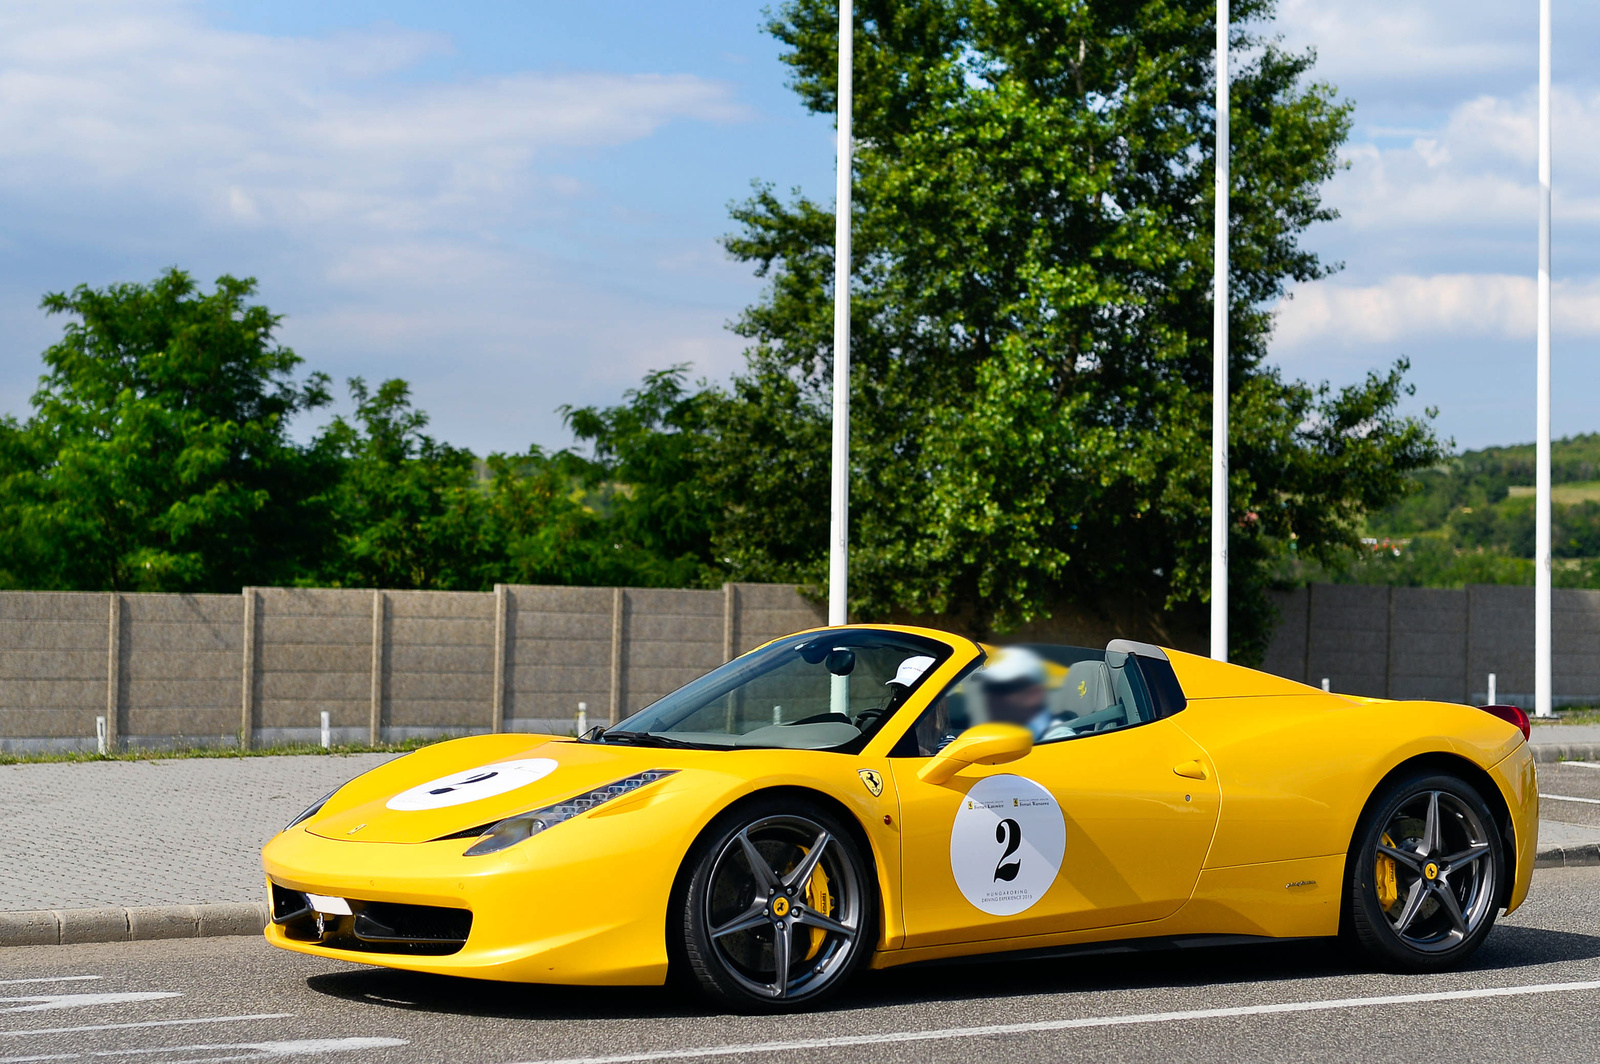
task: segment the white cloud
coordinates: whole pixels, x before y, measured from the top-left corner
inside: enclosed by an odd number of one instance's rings
[[[1441,238],[1481,235],[1487,226],[1520,227],[1531,234],[1537,207],[1537,98],[1526,92],[1513,99],[1479,96],[1456,105],[1441,126],[1397,144],[1384,144],[1376,140],[1354,143],[1344,152],[1351,169],[1337,177],[1327,194],[1349,225],[1358,229],[1456,227],[1455,233],[1441,233]],[[1585,93],[1559,90],[1554,93],[1552,123],[1558,151],[1554,185],[1556,217],[1564,224],[1600,222],[1600,186],[1593,177],[1600,165],[1600,91]]]
[[[1537,283],[1533,277],[1501,274],[1442,274],[1430,276],[1393,276],[1376,285],[1355,286],[1323,281],[1301,286],[1278,307],[1276,345],[1289,352],[1313,345],[1383,344],[1422,337],[1490,337],[1523,340],[1534,337]],[[1557,281],[1552,288],[1552,329],[1568,337],[1600,337],[1600,279]]]
[[[415,82],[389,77],[446,45],[431,35],[381,29],[329,39],[276,38],[212,29],[184,8],[174,5],[141,14],[115,5],[72,19],[84,32],[65,32],[56,8],[7,8],[0,15],[0,184],[13,195],[58,194],[62,187],[134,191],[192,204],[221,222],[317,227],[333,219],[387,230],[424,228],[527,209],[515,194],[540,190],[531,166],[553,151],[610,147],[643,138],[675,118],[728,122],[745,116],[723,85],[690,75],[567,73],[523,73],[459,82]]]
[[[728,263],[660,224],[631,220],[627,237],[640,245],[631,260],[596,282],[587,243],[613,206],[594,164],[677,123],[739,123],[753,117],[726,83],[686,73],[527,70],[491,76],[432,76],[423,62],[451,53],[449,38],[386,25],[320,37],[279,37],[217,28],[198,4],[171,0],[106,3],[6,3],[0,9],[0,240],[9,248],[47,247],[63,264],[17,255],[0,267],[0,290],[36,293],[73,284],[147,279],[169,264],[189,266],[205,281],[223,271],[260,277],[264,302],[288,316],[282,335],[316,368],[344,375],[408,376],[445,437],[481,449],[559,438],[552,409],[560,402],[610,401],[646,367],[693,358],[703,372],[722,373],[734,363],[739,344],[721,328],[730,313],[683,298],[696,276],[729,284]],[[38,371],[38,315],[18,301],[0,307],[0,394],[15,413]]]

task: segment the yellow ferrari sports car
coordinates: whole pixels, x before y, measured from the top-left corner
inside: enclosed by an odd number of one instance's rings
[[[574,739],[522,734],[481,735],[437,744],[383,764],[315,803],[264,848],[273,945],[307,954],[405,969],[529,983],[660,984],[672,973],[736,1009],[785,1009],[822,1000],[860,970],[998,952],[1061,955],[1118,948],[1130,940],[1171,945],[1341,935],[1382,967],[1429,971],[1462,962],[1484,941],[1498,913],[1523,903],[1534,866],[1538,801],[1525,717],[1518,709],[1342,697],[1246,668],[1120,639],[1101,650],[1060,646],[990,647],[940,631],[879,624],[818,629],[776,640],[716,669],[616,725]]]

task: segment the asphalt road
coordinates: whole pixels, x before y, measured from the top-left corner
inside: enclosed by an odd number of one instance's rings
[[[1541,819],[1600,827],[1600,762],[1561,762],[1538,765],[1538,779],[1541,798]]]
[[[686,1060],[859,1062],[988,1061],[1021,1064],[1067,1061],[1546,1061],[1588,1060],[1600,1055],[1600,868],[1540,870],[1529,905],[1501,922],[1468,970],[1428,977],[1360,971],[1332,946],[1301,943],[1025,963],[986,963],[869,974],[830,1009],[799,1016],[756,1018],[713,1014],[693,999],[662,989],[577,990],[482,983],[356,967],[272,950],[257,938],[230,938],[6,949],[0,952],[0,1064],[28,1061],[183,1062],[267,1059],[357,1064],[424,1061],[500,1064],[581,1059],[612,1061]]]

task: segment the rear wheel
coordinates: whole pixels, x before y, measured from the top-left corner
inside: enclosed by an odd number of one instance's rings
[[[1427,775],[1401,779],[1376,798],[1359,828],[1347,868],[1348,935],[1355,945],[1385,968],[1413,971],[1439,970],[1461,963],[1476,950],[1493,926],[1505,867],[1503,846],[1492,815],[1479,792],[1467,781],[1451,775]]]
[[[843,984],[872,950],[876,933],[875,893],[869,867],[845,827],[821,807],[764,801],[741,809],[713,830],[690,858],[692,865],[681,911],[682,956],[700,989],[723,1004],[746,1010],[775,1011],[819,1001]]]

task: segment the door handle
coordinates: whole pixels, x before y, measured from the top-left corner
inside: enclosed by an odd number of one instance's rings
[[[1177,776],[1199,780],[1204,780],[1208,777],[1205,768],[1199,760],[1190,760],[1174,766],[1173,771]]]

